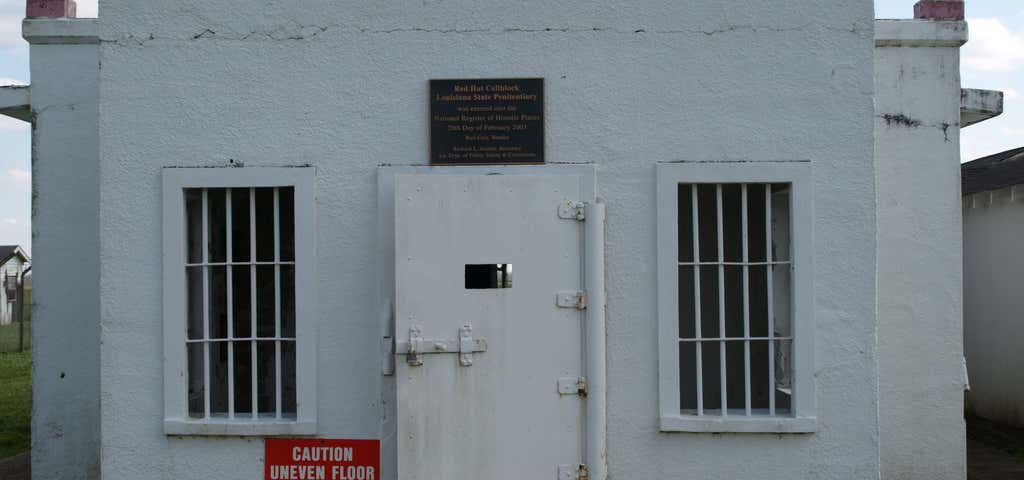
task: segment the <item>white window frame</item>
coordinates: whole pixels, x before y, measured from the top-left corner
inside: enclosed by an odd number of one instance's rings
[[[163,283],[164,389],[164,432],[168,435],[245,435],[262,436],[315,434],[317,430],[316,360],[316,335],[315,174],[315,167],[225,167],[221,168],[165,168],[162,173],[163,193]],[[257,188],[262,187],[294,187],[294,198],[296,373],[296,419],[269,419],[248,417],[193,419],[188,416],[188,390],[186,344],[186,289],[185,285],[186,241],[184,190],[190,188]]]
[[[813,204],[811,163],[807,161],[738,162],[686,162],[657,164],[657,218],[659,389],[659,424],[661,432],[772,433],[811,433],[817,429],[814,375],[814,343],[815,333],[813,307]],[[683,413],[680,407],[678,261],[678,184],[787,183],[791,184],[790,205],[792,279],[791,288],[792,356],[791,363],[793,387],[790,412],[785,415],[700,415]]]

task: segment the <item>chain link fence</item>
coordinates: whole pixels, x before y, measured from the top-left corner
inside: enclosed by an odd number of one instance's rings
[[[24,311],[21,317],[24,321],[19,321],[18,315],[3,315],[3,319],[10,322],[6,324],[0,324],[0,353],[12,353],[24,351],[30,351],[31,345],[31,289],[24,290]],[[17,303],[10,303],[11,312],[13,313]]]

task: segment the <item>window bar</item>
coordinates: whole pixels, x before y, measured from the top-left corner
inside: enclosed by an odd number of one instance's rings
[[[275,338],[281,338],[281,299],[280,262],[280,215],[279,188],[275,187],[273,191],[274,237],[274,258],[275,264],[274,268],[275,282]],[[280,419],[282,416],[282,393],[281,340],[275,340],[275,396],[276,418]]]
[[[743,274],[743,319],[744,337],[750,338],[749,291],[749,274],[748,201],[748,184],[743,183],[741,187],[741,215]],[[748,417],[752,414],[750,340],[744,340],[745,412]]]
[[[741,266],[745,265],[754,266],[764,266],[787,265],[792,262],[782,260],[784,261],[760,262],[733,262],[725,261],[721,262],[717,261],[695,262],[679,262],[679,266],[715,266],[719,265],[732,266]],[[211,265],[220,265],[217,263],[211,263]],[[280,262],[283,264],[287,264],[290,262]]]
[[[203,276],[203,353],[204,359],[203,363],[204,387],[204,418],[210,418],[210,361],[209,356],[210,352],[209,343],[210,334],[209,303],[209,266],[205,265],[209,260],[208,195],[208,190],[204,188],[202,192],[202,258],[204,265],[202,268]]]
[[[251,362],[251,414],[254,419],[258,418],[258,387],[257,336],[257,313],[256,260],[256,233],[255,224],[256,220],[255,197],[255,188],[249,188],[249,231],[250,243],[249,260],[252,262],[250,266],[250,296],[251,348],[250,356]]]
[[[720,262],[724,262],[723,233],[723,213],[722,184],[716,184],[716,203],[717,215],[716,219],[717,233],[717,257],[719,262],[718,269],[718,297],[719,323],[720,341],[720,380],[721,402],[721,413],[723,417],[728,415],[726,350],[725,310],[724,264]]]
[[[754,341],[765,341],[769,340],[769,337],[757,337],[753,336],[747,337],[706,337],[701,339],[689,338],[683,338],[679,340],[682,343],[692,343],[700,341],[707,342],[721,341],[734,342],[740,342],[745,340]],[[774,336],[770,338],[777,341],[792,340],[793,336]],[[211,339],[211,342],[217,342],[219,339]],[[282,338],[282,340],[290,340],[287,338]]]
[[[276,264],[285,265],[294,265],[295,261],[281,261],[277,262],[271,261],[258,261],[254,262],[242,261],[237,262],[209,262],[205,264],[201,262],[197,263],[186,263],[185,267],[201,267],[205,265],[212,266],[248,266],[254,264],[258,266],[271,266]],[[789,262],[775,262],[781,264],[785,264]],[[709,264],[714,264],[714,262],[710,262]],[[752,264],[756,265],[759,263],[754,263]]]
[[[772,267],[766,267],[766,285],[768,333],[768,364],[769,398],[769,415],[775,416],[775,338],[773,312],[774,308],[773,303],[773,276]],[[772,251],[771,203],[771,184],[765,184],[766,246],[766,260],[770,262],[773,258]]]
[[[698,340],[695,344],[696,366],[697,415],[702,417],[704,413],[703,406],[702,350],[701,333],[700,276],[700,272],[699,267],[694,267],[694,280],[695,336]],[[699,260],[699,225],[698,188],[697,184],[691,184],[692,202],[693,255],[695,260]]]
[[[232,419],[235,417],[235,410],[234,399],[235,395],[234,374],[234,356],[233,347],[234,343],[233,314],[233,267],[226,266],[227,333],[228,339],[227,343],[228,369],[228,417]],[[233,227],[232,216],[232,188],[225,188],[226,250],[226,262],[231,262],[233,258],[232,247],[232,231]]]

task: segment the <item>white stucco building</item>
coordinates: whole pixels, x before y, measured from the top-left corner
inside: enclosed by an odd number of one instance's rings
[[[28,1],[30,17],[23,28],[32,49],[32,86],[4,90],[0,112],[34,121],[35,271],[33,472],[43,478],[282,478],[276,446],[354,438],[380,446],[375,478],[554,478],[960,479],[964,478],[958,151],[961,105],[958,48],[968,39],[962,2],[923,0],[913,20],[875,21],[870,0],[824,3],[812,1],[570,2],[301,2],[301,6],[249,1],[106,0],[98,20],[73,19],[67,1]],[[465,128],[461,141],[533,139],[509,148],[436,151],[444,135]],[[451,166],[445,161],[484,162],[492,154],[544,164]],[[979,116],[994,114],[994,106],[966,102]]]
[[[1024,207],[1021,203],[1024,180],[1024,147],[969,161],[963,165],[964,293],[964,338],[972,388],[966,398],[968,412],[984,418],[1006,424],[1024,427],[1024,387],[1017,381],[1006,381],[1016,377],[1024,366],[1024,355],[1021,351],[1021,312],[1024,305],[1017,284],[1023,267],[1018,251],[1024,227]]]
[[[22,281],[22,274],[28,271],[30,264],[30,260],[27,254],[20,246],[14,245],[0,246],[0,279],[3,283],[0,289],[0,325],[7,325],[17,321],[17,294],[18,286]]]

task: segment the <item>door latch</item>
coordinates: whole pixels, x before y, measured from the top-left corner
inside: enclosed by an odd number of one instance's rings
[[[466,367],[473,365],[473,348],[472,327],[469,325],[465,325],[459,329],[459,342],[460,364]]]
[[[421,330],[418,326],[414,326],[410,327],[409,336],[409,341],[407,349],[407,361],[409,365],[418,366],[423,365],[422,353],[422,345]]]
[[[459,333],[457,339],[430,339],[422,337],[422,329],[417,325],[412,325],[409,330],[409,340],[405,342],[396,342],[394,352],[398,355],[406,355],[406,362],[413,367],[423,365],[423,355],[430,354],[459,354],[460,365],[468,367],[474,363],[473,354],[487,351],[486,340],[472,337],[472,325],[465,325],[459,329]]]

